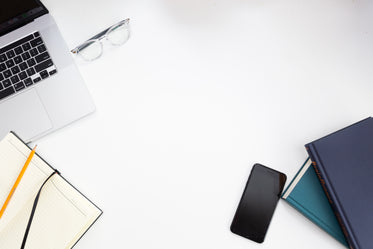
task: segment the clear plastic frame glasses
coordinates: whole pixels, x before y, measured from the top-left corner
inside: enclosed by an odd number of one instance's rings
[[[98,34],[86,41],[82,44],[71,50],[72,53],[80,55],[84,60],[88,61],[92,61],[98,58],[102,55],[103,51],[103,47],[102,40],[105,39],[113,45],[118,46],[122,45],[127,42],[130,36],[129,19],[124,20],[119,22]]]

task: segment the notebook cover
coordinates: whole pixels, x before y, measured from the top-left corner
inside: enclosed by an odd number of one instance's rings
[[[75,247],[75,246],[82,238],[86,233],[97,221],[101,216],[103,213],[103,211],[89,199],[76,188],[68,181],[64,178],[58,170],[54,168],[37,153],[34,154],[36,155],[42,160],[50,167],[54,170],[58,171],[59,172],[59,176],[71,186],[85,198],[95,206],[101,213],[96,219],[86,230],[82,235],[71,248]],[[15,136],[31,150],[33,149],[21,139],[15,132],[11,131],[11,133]]]
[[[334,211],[351,249],[373,249],[373,217],[372,213],[373,207],[373,143],[373,118],[368,118],[350,126],[317,140],[306,145],[307,150],[310,156],[314,168],[329,201]]]
[[[286,189],[283,194],[282,197],[285,201],[300,212],[310,220],[332,236],[346,247],[348,247],[348,245],[335,215],[321,186],[317,176],[311,164],[311,160],[307,159]]]

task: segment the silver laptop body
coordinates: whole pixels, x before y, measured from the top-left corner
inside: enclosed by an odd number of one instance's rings
[[[0,137],[4,137],[9,131],[14,131],[23,139],[29,142],[56,130],[94,111],[95,107],[91,97],[62,37],[54,20],[48,12],[32,21],[0,37],[0,53],[2,48],[6,47],[18,40],[28,40],[25,45],[21,45],[8,53],[9,57],[0,55],[3,60],[0,64],[0,75],[2,63],[2,70],[7,66],[14,66],[2,72],[2,77],[12,75],[8,80],[0,81],[0,95],[4,96],[0,99]],[[41,51],[32,64],[31,50],[26,50],[33,45],[37,46],[35,52]],[[19,81],[10,87],[8,83]],[[37,45],[41,40],[45,46]],[[34,71],[42,70],[38,73],[31,75]],[[13,65],[23,60],[19,66]],[[6,91],[2,95],[1,89]],[[39,2],[37,0],[24,0]],[[43,51],[47,48],[47,54]],[[37,35],[40,39],[35,39]],[[3,95],[13,93],[8,96]],[[17,55],[19,52],[20,59]]]

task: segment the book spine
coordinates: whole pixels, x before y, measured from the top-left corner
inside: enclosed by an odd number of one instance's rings
[[[314,149],[311,144],[307,145],[306,144],[306,149],[309,155],[312,162],[312,165],[324,191],[329,202],[339,223],[350,249],[359,249],[359,248],[355,242],[352,232],[347,232],[352,230],[347,228],[347,222],[343,217],[342,219],[341,212],[339,207],[340,206],[335,203],[336,198],[333,200],[332,196],[333,194],[328,186],[329,185],[327,180],[326,175],[322,170],[323,167],[320,161],[316,156]]]

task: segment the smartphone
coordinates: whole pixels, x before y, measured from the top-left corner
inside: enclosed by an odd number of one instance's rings
[[[230,229],[234,233],[261,244],[263,242],[268,228],[277,204],[279,200],[286,181],[286,175],[280,172],[259,164],[255,164],[252,169],[244,191],[234,217]]]

